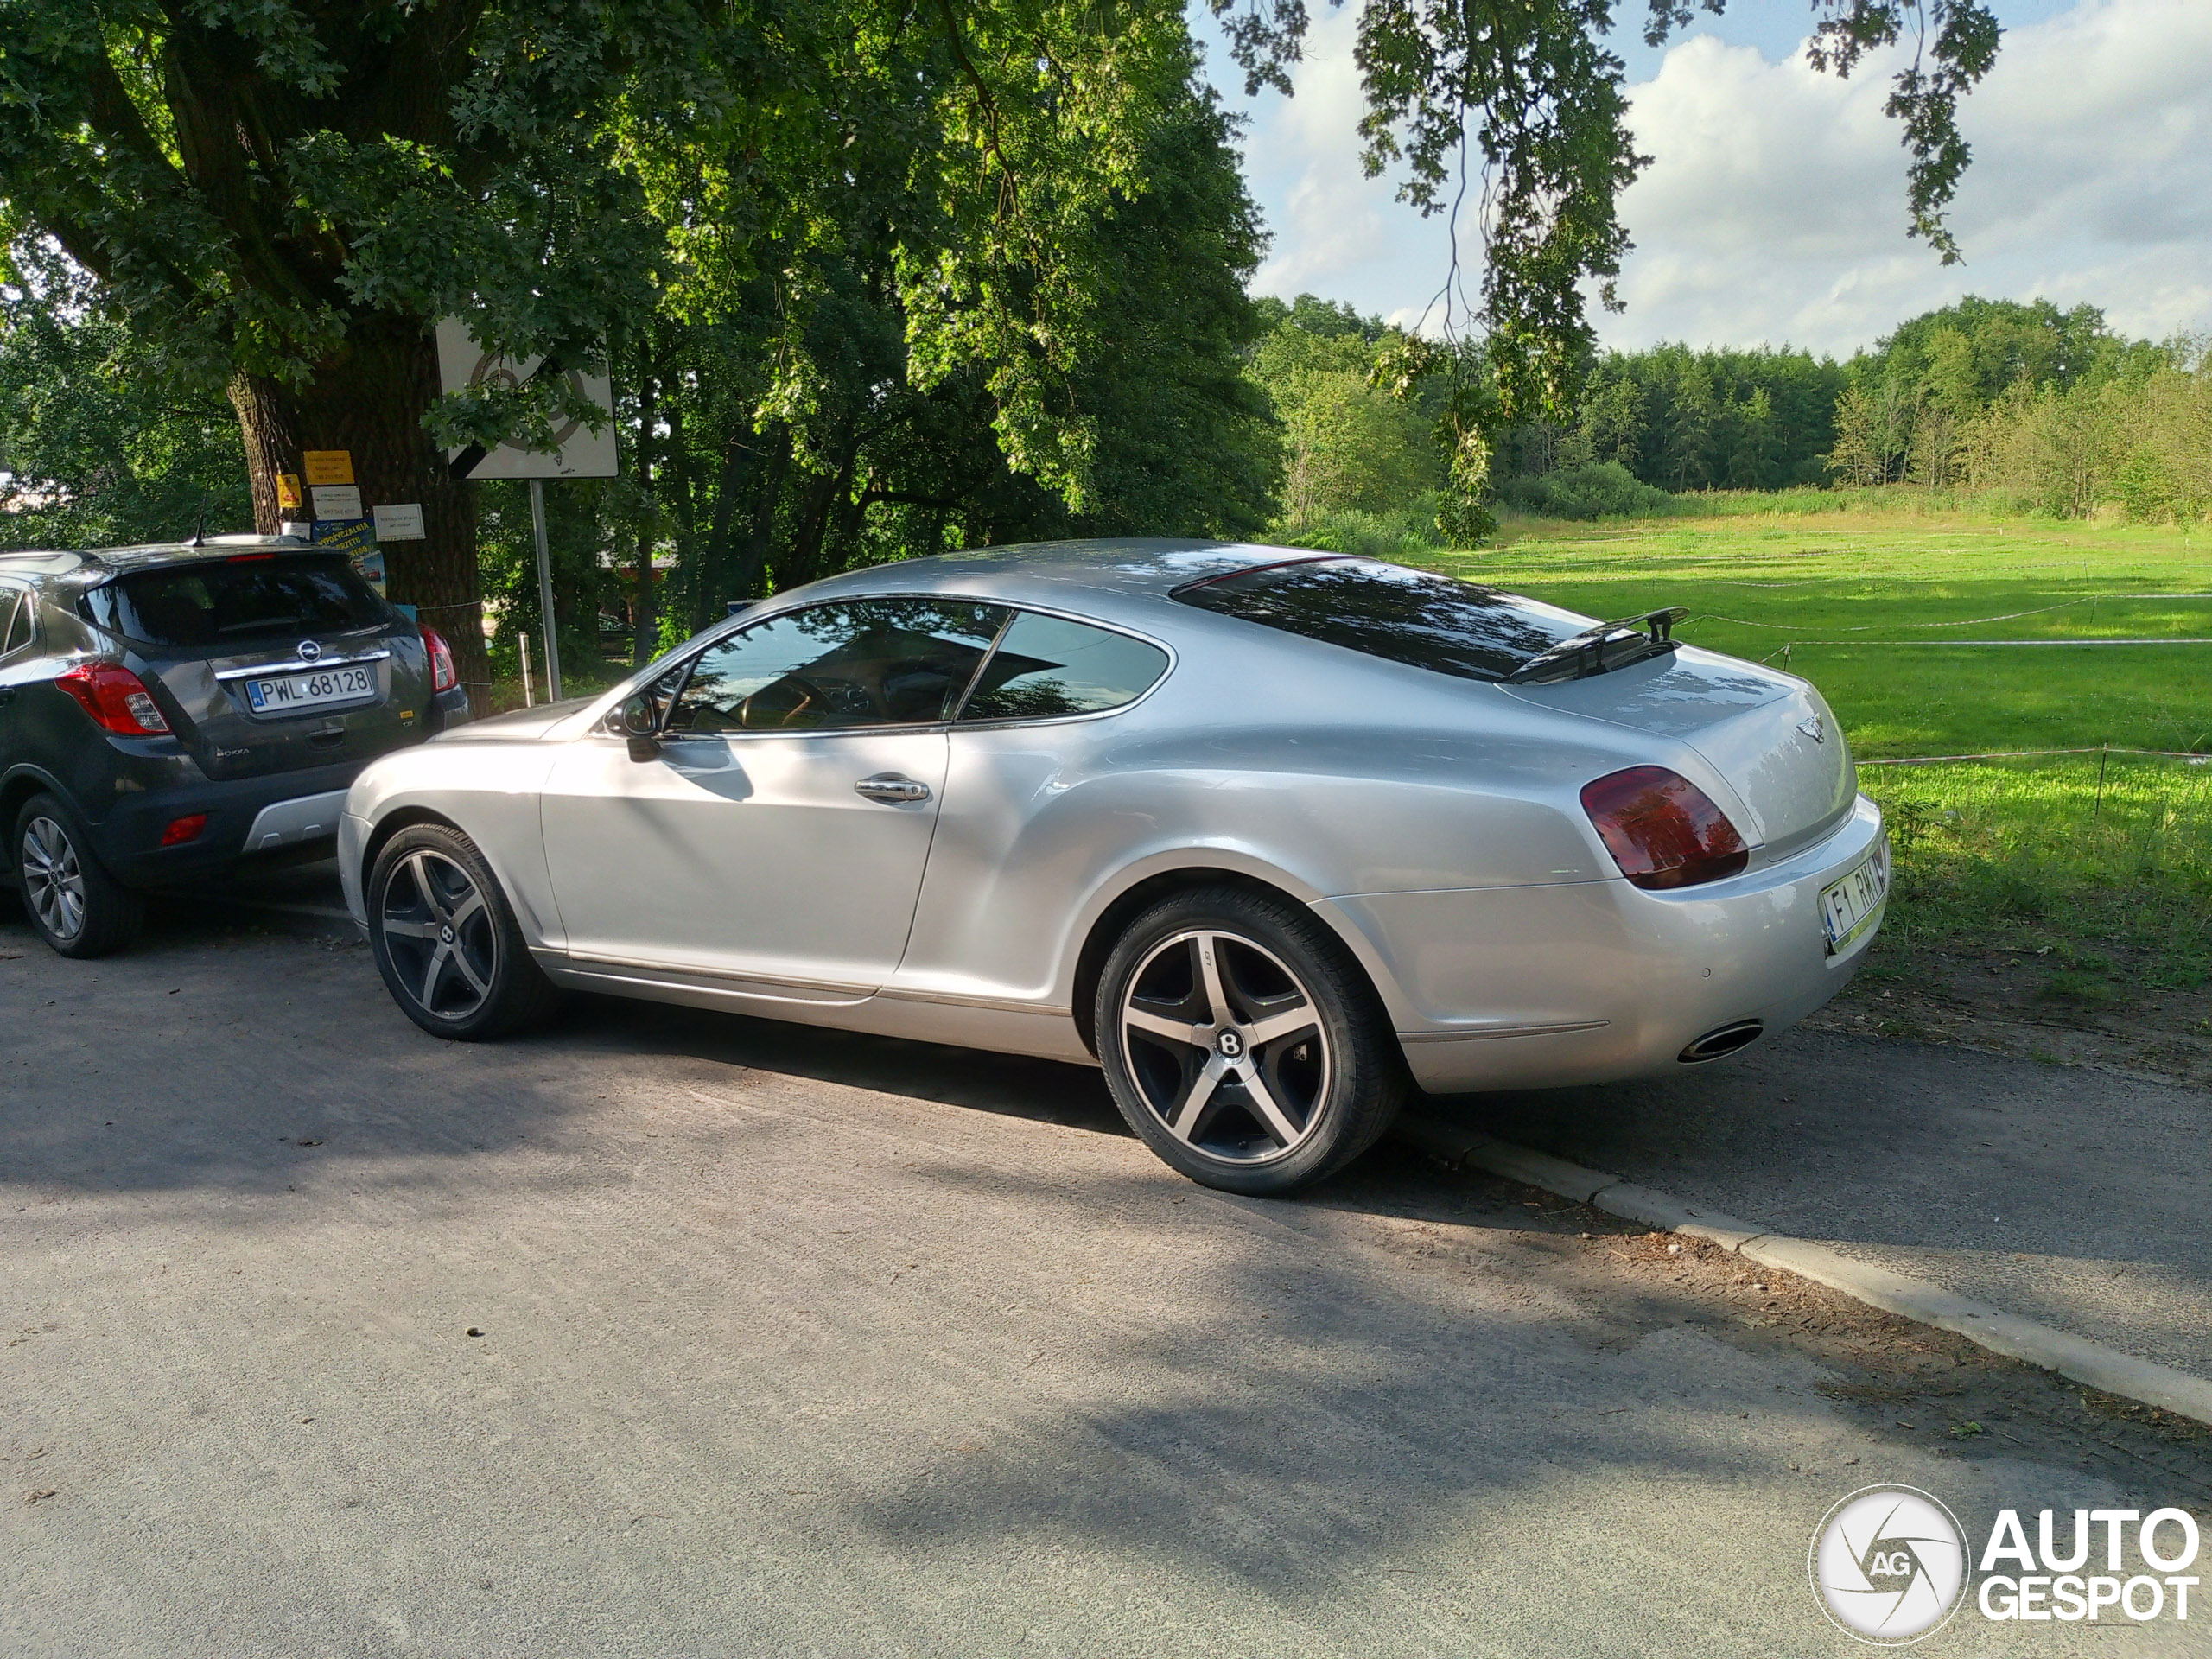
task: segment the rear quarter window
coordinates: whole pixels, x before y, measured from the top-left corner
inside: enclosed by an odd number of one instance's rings
[[[264,637],[351,632],[390,621],[394,613],[341,556],[211,560],[127,574],[86,593],[80,603],[88,620],[134,640],[159,646],[218,650]]]
[[[1134,702],[1158,682],[1169,665],[1168,653],[1147,641],[1071,620],[1027,612],[1017,614],[1001,639],[961,714],[962,723],[1075,715],[1102,712]]]
[[[1588,620],[1554,607],[1438,575],[1370,560],[1332,556],[1266,566],[1187,585],[1172,595],[1183,603],[1389,660],[1465,679],[1500,681],[1547,650],[1589,627]]]

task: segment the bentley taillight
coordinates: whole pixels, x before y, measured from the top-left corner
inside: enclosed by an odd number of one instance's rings
[[[1646,889],[1673,889],[1717,880],[1740,872],[1748,865],[1749,849],[1720,808],[1694,784],[1668,768],[1645,765],[1611,773],[1587,783],[1580,792],[1582,804],[1617,864],[1630,883]]]

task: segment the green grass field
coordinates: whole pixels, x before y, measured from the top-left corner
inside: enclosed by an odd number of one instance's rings
[[[1686,605],[1680,638],[1732,654],[1783,665],[1820,685],[1863,761],[2082,747],[2212,752],[2212,644],[2094,644],[2098,641],[2212,639],[2212,539],[2201,531],[1981,518],[1964,513],[1859,510],[1579,525],[1510,523],[1497,548],[1434,556],[1433,567],[1605,617]],[[2063,969],[2056,982],[2095,1001],[2128,983],[2198,986],[2212,967],[2212,761],[2093,753],[1917,766],[1863,765],[1860,781],[1891,815],[1900,871],[1887,948],[1892,967],[1923,950],[1968,946],[2049,951]],[[1965,640],[2050,642],[1967,645]]]

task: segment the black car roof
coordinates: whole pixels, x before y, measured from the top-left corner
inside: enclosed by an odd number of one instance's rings
[[[230,535],[208,537],[204,543],[156,543],[79,550],[57,550],[0,552],[0,575],[99,577],[155,566],[232,557],[245,550],[308,552],[315,550],[311,543],[293,537],[251,535]]]

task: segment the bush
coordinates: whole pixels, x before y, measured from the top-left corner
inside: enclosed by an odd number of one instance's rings
[[[1266,539],[1271,543],[1396,562],[1420,562],[1445,543],[1437,526],[1433,498],[1421,498],[1414,506],[1379,512],[1351,508],[1325,512],[1278,524]]]
[[[1497,491],[1501,504],[1529,516],[1592,521],[1601,517],[1655,516],[1678,510],[1679,498],[1640,480],[1618,462],[1594,462],[1572,467],[1539,476],[1506,478]]]

